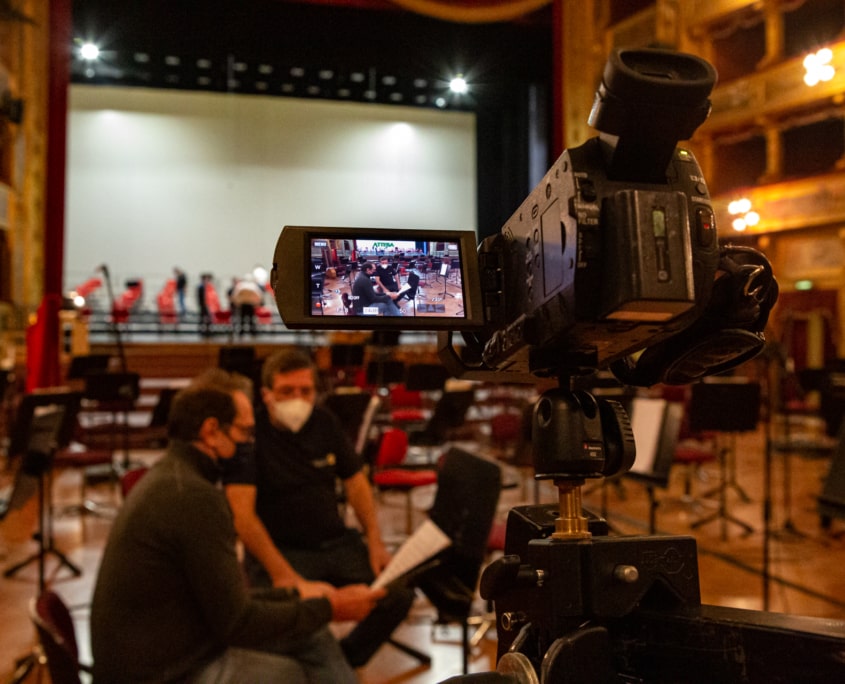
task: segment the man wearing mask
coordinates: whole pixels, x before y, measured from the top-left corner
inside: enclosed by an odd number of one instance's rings
[[[383,293],[377,293],[371,279],[375,272],[375,265],[369,261],[361,265],[361,270],[354,280],[351,291],[352,298],[356,314],[364,315],[366,309],[373,309],[378,311],[379,315],[392,316],[401,316],[402,312],[395,302],[400,295],[396,292],[387,291]]]
[[[99,569],[91,608],[91,642],[97,683],[181,682],[199,684],[235,682],[277,682],[281,684],[352,684],[358,680],[328,628],[329,620],[361,619],[384,594],[360,585],[326,592],[325,597],[303,600],[293,591],[278,588],[251,593],[245,585],[236,552],[236,535],[227,499],[218,486],[220,466],[237,455],[249,457],[254,427],[250,380],[215,368],[175,396],[168,419],[169,450],[132,490],[114,522]]]
[[[254,458],[239,459],[228,466],[223,477],[237,529],[246,549],[245,566],[250,582],[255,586],[297,587],[302,596],[320,595],[328,587],[371,582],[390,560],[380,534],[371,487],[358,458],[334,415],[316,405],[315,369],[309,356],[295,350],[283,350],[269,357],[263,365],[261,395],[263,402],[256,415],[256,447]],[[352,667],[363,666],[405,617],[413,601],[413,590],[396,587],[380,600],[372,612],[341,641],[341,646]],[[347,499],[363,531],[347,528],[339,513],[336,480],[342,481]]]

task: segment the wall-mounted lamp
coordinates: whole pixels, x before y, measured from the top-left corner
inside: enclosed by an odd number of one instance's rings
[[[831,80],[835,74],[835,70],[831,62],[833,55],[832,51],[828,48],[822,48],[816,52],[808,54],[804,59],[803,64],[806,71],[804,78],[804,82],[809,86],[814,86],[821,82],[825,82]]]
[[[738,232],[743,232],[749,227],[756,226],[760,220],[760,216],[757,212],[752,210],[752,205],[750,200],[746,198],[731,201],[728,206],[728,211],[731,216],[735,216],[731,224],[734,230]]]

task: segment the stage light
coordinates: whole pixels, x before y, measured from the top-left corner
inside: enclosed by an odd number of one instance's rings
[[[814,286],[812,280],[800,280],[795,282],[795,289],[798,291],[805,291],[812,290]]]
[[[97,59],[100,55],[100,51],[97,45],[87,42],[81,45],[79,49],[79,54],[84,60],[93,61]]]
[[[469,88],[467,81],[464,78],[462,74],[459,74],[450,80],[449,87],[451,92],[458,94],[464,94],[468,92]]]

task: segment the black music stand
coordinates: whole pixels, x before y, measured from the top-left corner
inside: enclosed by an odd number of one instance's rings
[[[111,355],[107,354],[87,354],[72,357],[67,373],[67,379],[83,379],[88,375],[94,373],[103,373],[107,372],[110,363]]]
[[[366,381],[368,385],[374,386],[382,388],[392,384],[400,383],[404,380],[405,374],[405,366],[403,362],[390,360],[380,360],[378,361],[371,361],[367,364],[366,373]]]
[[[697,383],[692,386],[690,406],[690,429],[694,432],[710,432],[725,433],[729,436],[729,444],[718,448],[720,472],[719,484],[711,494],[718,494],[719,507],[714,513],[692,523],[693,530],[717,519],[721,521],[721,535],[723,540],[727,540],[727,522],[740,526],[747,535],[754,531],[750,525],[730,514],[727,507],[727,493],[729,488],[734,489],[743,501],[750,502],[750,498],[735,480],[736,434],[755,430],[759,419],[761,396],[760,384],[756,382],[741,381],[727,379]]]
[[[450,269],[450,264],[443,262],[445,263],[441,263],[440,268],[439,275],[443,276],[444,289],[441,297],[437,298],[432,298],[431,301],[441,301],[448,297],[456,298],[454,294],[447,292],[447,286],[448,276]]]
[[[77,577],[83,572],[55,547],[52,532],[52,508],[48,491],[50,484],[50,476],[56,451],[67,446],[72,436],[81,400],[81,394],[76,392],[48,393],[27,394],[20,403],[9,451],[10,457],[20,459],[13,492],[9,504],[9,510],[25,505],[36,489],[38,500],[38,529],[33,537],[39,544],[38,552],[4,570],[4,577],[9,578],[32,562],[38,562],[39,594],[46,587],[45,568],[47,555],[51,555],[57,558],[61,567],[66,567]]]
[[[410,391],[435,392],[443,389],[446,381],[450,376],[449,372],[442,364],[426,363],[408,364],[404,381],[406,389]]]
[[[130,456],[130,436],[129,413],[134,409],[135,403],[140,394],[140,375],[136,373],[123,372],[115,373],[91,373],[85,376],[85,382],[84,399],[96,402],[99,410],[112,413],[112,435],[116,431],[118,424],[117,414],[122,414],[122,436],[124,456],[122,466],[126,471],[131,467]]]

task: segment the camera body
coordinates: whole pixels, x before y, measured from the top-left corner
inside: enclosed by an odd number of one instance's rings
[[[479,268],[487,327],[482,354],[483,364],[497,373],[548,375],[563,369],[599,368],[676,333],[694,321],[709,297],[719,260],[719,246],[706,184],[692,152],[681,148],[672,151],[663,183],[634,183],[628,177],[609,178],[607,159],[615,153],[611,143],[598,137],[577,148],[565,151],[500,232],[479,246]]]

